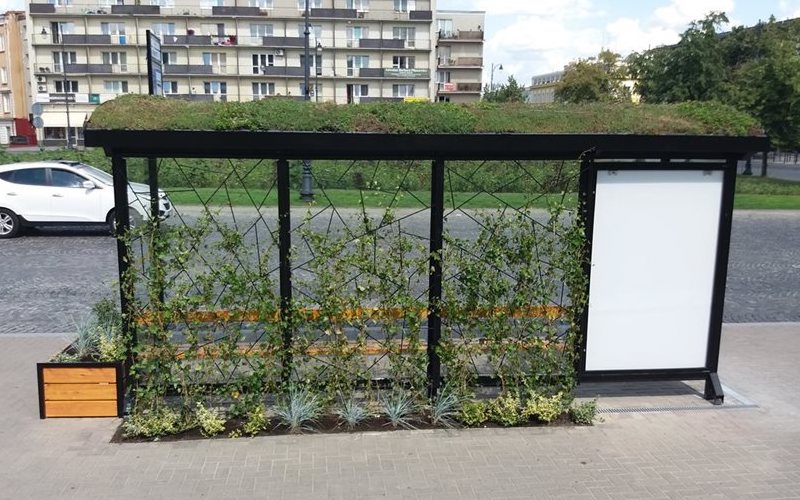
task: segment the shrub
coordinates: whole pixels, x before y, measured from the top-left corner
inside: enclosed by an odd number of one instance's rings
[[[226,421],[217,408],[206,408],[202,403],[198,402],[196,406],[195,413],[196,424],[200,429],[203,436],[210,437],[220,433],[224,431]]]
[[[344,400],[340,407],[335,410],[335,414],[344,422],[348,429],[352,430],[353,429],[369,417],[369,412],[364,405],[352,398]]]
[[[511,392],[507,392],[489,403],[488,410],[488,417],[493,421],[504,426],[514,426],[521,422],[521,404],[519,396]]]
[[[395,391],[388,397],[380,402],[384,413],[387,417],[394,428],[401,426],[407,428],[414,428],[409,418],[416,408],[412,397],[399,391]]]
[[[164,436],[177,433],[184,430],[179,412],[167,406],[161,406],[153,410],[144,410],[138,413],[134,413],[127,417],[123,423],[123,432],[126,437],[143,437],[147,438]]]
[[[300,432],[304,428],[308,428],[308,425],[318,418],[322,410],[322,406],[317,395],[304,388],[290,388],[289,393],[279,400],[274,409],[276,415],[282,423],[287,426],[292,433]]]
[[[247,417],[241,431],[248,435],[253,436],[266,429],[269,424],[269,419],[266,413],[266,409],[263,404],[259,404],[247,413]]]
[[[580,425],[592,425],[596,417],[597,411],[597,405],[596,400],[593,400],[573,405],[569,410],[569,416],[573,423]]]
[[[535,418],[545,423],[549,423],[555,420],[562,414],[564,410],[563,393],[560,392],[550,397],[533,393],[526,402],[522,412],[523,417],[527,419]]]
[[[458,418],[464,425],[472,427],[480,425],[486,422],[488,418],[487,413],[487,408],[484,402],[476,400],[466,400],[462,403]]]
[[[454,393],[450,391],[442,391],[431,401],[431,422],[435,425],[443,425],[450,428],[453,424],[453,419],[458,413],[460,398]]]

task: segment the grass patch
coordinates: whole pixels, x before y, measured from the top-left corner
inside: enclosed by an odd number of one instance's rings
[[[251,102],[192,102],[151,96],[128,94],[104,103],[94,111],[88,124],[87,129],[142,130],[214,130],[350,132],[405,134],[536,133],[591,133],[660,135],[665,134],[685,134],[743,136],[764,135],[755,118],[724,104],[713,102],[692,102],[672,104],[595,103],[576,105],[557,104],[542,106],[533,106],[522,103],[474,103],[468,104],[415,102],[411,103],[369,103],[354,105],[304,102],[281,98],[274,98]]]
[[[800,210],[800,196],[796,195],[776,195],[754,194],[736,194],[734,201],[734,209],[771,210]]]
[[[430,191],[402,191],[395,196],[395,192],[346,190],[340,189],[327,189],[323,191],[315,189],[316,203],[320,207],[332,203],[335,207],[348,208],[358,208],[363,198],[364,207],[378,208],[391,206],[397,208],[421,208],[430,204]],[[266,206],[277,206],[277,192],[260,189],[238,189],[218,190],[210,188],[198,188],[196,192],[182,188],[166,189],[174,205],[198,205],[203,203],[215,206],[254,206],[262,204]],[[446,193],[445,208],[502,208],[507,204],[514,207],[529,206],[533,208],[545,208],[562,201],[562,194],[551,194],[543,195],[516,193]],[[574,208],[577,204],[577,194],[568,194],[563,201],[566,206]],[[299,191],[293,189],[291,197],[294,207],[302,206]]]

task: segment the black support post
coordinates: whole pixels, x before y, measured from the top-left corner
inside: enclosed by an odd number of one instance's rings
[[[115,236],[117,240],[118,272],[119,279],[120,307],[123,319],[122,330],[123,337],[128,339],[126,369],[128,377],[134,362],[134,348],[137,343],[137,335],[133,323],[129,299],[133,296],[132,284],[129,279],[128,272],[130,264],[128,235],[130,227],[127,166],[126,159],[119,155],[112,155],[112,171],[114,188],[115,208],[115,221],[116,225]]]
[[[160,238],[160,209],[158,171],[158,162],[157,158],[150,157],[147,159],[150,202],[150,221],[152,224],[153,234],[150,241],[151,263],[152,270],[151,279],[155,280],[158,287],[158,292],[159,310],[163,304],[165,295],[161,261],[157,254],[157,239]]]
[[[575,368],[578,374],[585,372],[586,362],[586,344],[588,325],[588,308],[589,286],[591,275],[591,247],[594,218],[595,190],[597,175],[593,162],[594,152],[589,150],[581,156],[581,167],[579,179],[579,207],[578,212],[585,236],[583,248],[583,271],[586,277],[586,287],[585,291],[586,301],[580,319],[579,334],[576,339],[578,345],[575,346]]]
[[[443,160],[433,160],[432,165],[430,231],[429,299],[428,304],[428,343],[427,347],[428,363],[428,395],[432,398],[436,396],[441,384],[441,362],[437,350],[441,335],[442,260],[444,211],[444,168],[445,164]]]
[[[291,263],[290,259],[291,239],[290,194],[289,165],[286,159],[277,160],[277,174],[279,241],[279,279],[281,318],[283,333],[282,367],[284,384],[289,384],[292,370],[292,346],[293,330],[291,309],[292,305]]]

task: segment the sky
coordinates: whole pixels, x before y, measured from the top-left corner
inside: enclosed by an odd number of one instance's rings
[[[484,59],[484,81],[489,82],[491,66],[503,65],[503,70],[495,69],[494,82],[506,81],[511,74],[522,84],[529,85],[531,76],[561,69],[570,61],[595,55],[604,47],[626,56],[632,51],[639,51],[660,45],[674,43],[692,20],[703,18],[709,11],[724,11],[731,21],[730,26],[752,25],[773,15],[779,19],[800,17],[800,0],[438,0],[437,8],[449,10],[481,10],[486,12]],[[0,0],[0,12],[10,9],[23,9],[25,0]]]
[[[595,55],[604,47],[626,56],[631,52],[677,42],[680,34],[692,20],[701,19],[710,11],[724,11],[731,21],[729,26],[752,25],[773,15],[778,19],[800,17],[800,0],[438,0],[438,8],[452,10],[481,10],[486,12],[484,59],[484,81],[488,83],[491,66],[502,64],[503,70],[495,69],[494,82],[506,82],[509,75],[513,75],[520,84],[529,85],[532,76],[562,69],[570,61]]]

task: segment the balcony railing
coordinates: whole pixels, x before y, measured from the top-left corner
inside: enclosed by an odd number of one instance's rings
[[[482,84],[473,82],[472,83],[456,82],[441,82],[437,84],[438,92],[443,93],[455,92],[468,93],[480,93]]]
[[[444,40],[460,42],[483,42],[484,38],[484,32],[481,30],[468,30],[446,31],[439,30],[439,39]]]
[[[478,69],[483,67],[483,57],[471,57],[449,58],[440,58],[438,60],[438,65],[441,67],[451,67],[474,68]]]

